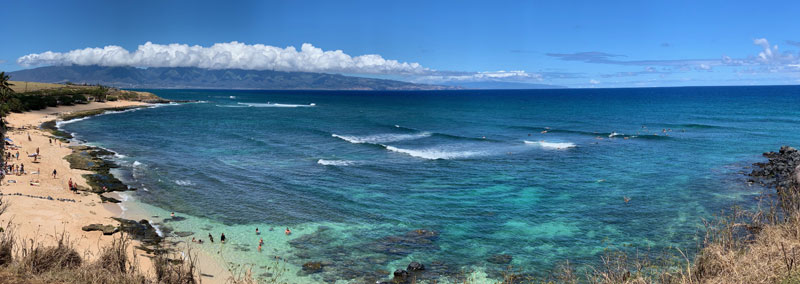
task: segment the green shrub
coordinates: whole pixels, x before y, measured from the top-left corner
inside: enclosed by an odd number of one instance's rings
[[[58,101],[60,105],[74,105],[74,99],[72,96],[66,95],[62,95],[58,96]]]
[[[72,94],[72,98],[74,102],[75,103],[79,103],[83,104],[88,103],[88,100],[86,96],[82,94],[74,94],[73,96]]]

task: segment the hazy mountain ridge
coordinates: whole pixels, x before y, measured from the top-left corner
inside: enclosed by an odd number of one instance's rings
[[[70,82],[75,83],[100,84],[123,88],[193,88],[216,89],[299,89],[344,90],[432,90],[457,89],[459,87],[418,84],[393,80],[367,78],[323,73],[245,70],[237,69],[205,69],[189,67],[165,67],[151,68],[84,66],[73,65],[71,66],[50,66],[17,71],[9,73],[14,80],[53,83],[59,83]]]

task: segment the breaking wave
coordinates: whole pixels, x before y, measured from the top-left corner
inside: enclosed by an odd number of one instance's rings
[[[316,164],[318,164],[326,166],[347,166],[355,164],[355,162],[354,161],[342,160],[331,160],[319,159]]]
[[[240,101],[239,105],[244,105],[250,107],[283,107],[287,108],[306,107],[313,107],[317,105],[313,103],[305,105],[303,104],[290,104],[268,103],[241,103]]]
[[[525,140],[524,143],[526,144],[530,144],[537,145],[543,148],[548,149],[560,149],[558,150],[564,149],[573,148],[577,146],[576,144],[569,142],[550,142],[542,140],[543,141],[529,141]]]
[[[483,152],[475,151],[449,151],[441,149],[436,148],[418,149],[407,149],[395,147],[394,146],[382,145],[385,148],[390,151],[406,154],[414,157],[432,160],[440,160],[459,159],[468,158],[484,154]]]
[[[352,136],[344,135],[332,134],[332,136],[346,141],[351,143],[358,144],[377,144],[394,142],[401,141],[418,139],[432,136],[430,132],[420,132],[422,133],[410,134],[380,134],[364,136]]]

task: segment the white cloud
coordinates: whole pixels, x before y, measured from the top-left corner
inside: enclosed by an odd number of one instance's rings
[[[777,45],[770,46],[768,40],[764,38],[760,38],[753,41],[754,44],[762,47],[762,51],[758,53],[757,60],[760,63],[774,65],[779,65],[797,63],[798,57],[793,54],[788,52],[784,53],[780,53]]]
[[[283,48],[260,44],[250,45],[234,41],[227,43],[217,43],[208,47],[196,45],[190,46],[186,44],[171,44],[165,45],[148,42],[139,46],[136,51],[131,52],[119,46],[112,45],[100,48],[85,48],[62,53],[50,51],[22,56],[16,61],[19,65],[28,67],[42,65],[90,65],[113,66],[159,67],[194,67],[214,69],[234,69],[291,71],[372,74],[422,74],[431,70],[416,63],[400,62],[396,60],[388,60],[377,54],[362,55],[353,57],[340,50],[326,51],[304,42],[299,51],[292,46]]]
[[[502,70],[498,71],[474,72],[432,72],[428,75],[419,77],[413,80],[413,81],[421,83],[462,82],[478,82],[491,81],[514,82],[521,82],[542,81],[543,77],[541,74],[535,73],[528,73],[523,70],[507,71]]]
[[[598,81],[594,79],[590,79],[589,82],[590,84],[595,85],[600,84],[600,81]]]

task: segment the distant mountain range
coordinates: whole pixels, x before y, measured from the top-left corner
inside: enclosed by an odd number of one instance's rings
[[[215,70],[185,67],[167,67],[153,68],[82,66],[51,66],[10,72],[11,80],[53,83],[60,83],[71,82],[77,84],[99,84],[123,88],[195,88],[218,89],[309,89],[332,90],[431,90],[458,89],[458,87],[421,84],[392,80],[368,78],[321,73],[246,70],[232,69]]]

